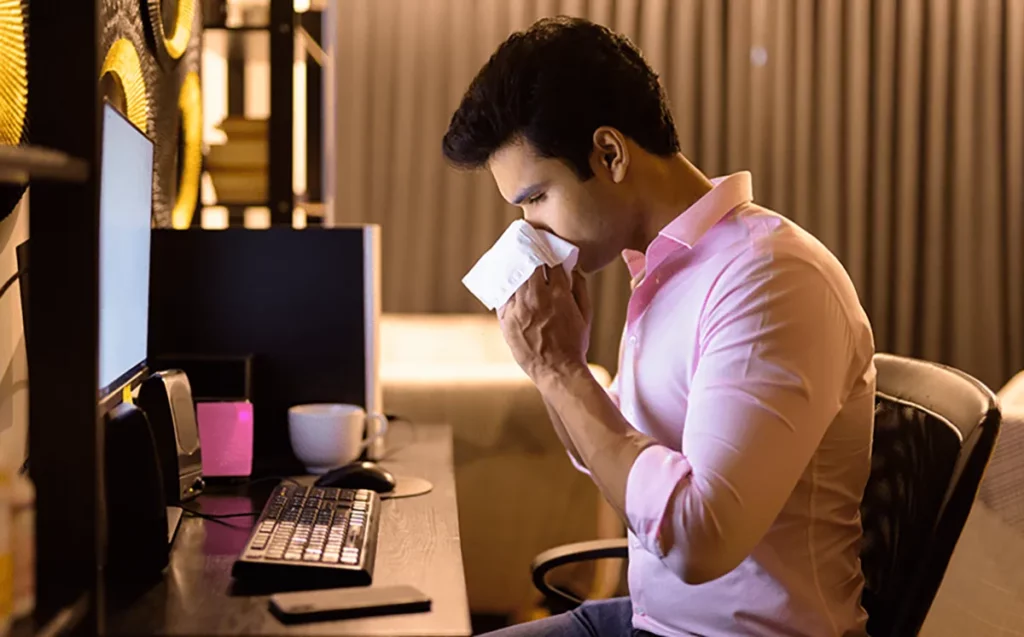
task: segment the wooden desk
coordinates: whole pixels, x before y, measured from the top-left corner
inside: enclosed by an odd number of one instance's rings
[[[446,425],[412,425],[396,423],[388,437],[388,457],[381,463],[398,476],[418,476],[430,480],[435,487],[428,495],[383,501],[374,586],[409,584],[418,588],[434,600],[431,612],[297,625],[282,625],[268,610],[268,591],[243,593],[230,576],[233,561],[245,543],[252,520],[245,518],[229,519],[230,525],[188,516],[183,519],[172,549],[171,560],[163,581],[125,609],[108,612],[107,629],[112,634],[150,634],[157,633],[207,635],[270,634],[454,636],[471,634],[458,524],[453,465],[451,428]],[[211,490],[189,505],[207,513],[242,512],[261,508],[274,485],[273,481],[245,488]]]

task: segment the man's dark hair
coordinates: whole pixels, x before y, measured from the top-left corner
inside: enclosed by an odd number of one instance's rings
[[[583,181],[593,176],[589,162],[594,131],[601,126],[613,126],[653,155],[667,156],[679,151],[677,134],[659,78],[646,62],[637,48],[626,38],[584,19],[560,17],[541,19],[524,32],[515,32],[499,47],[475,77],[454,114],[442,143],[445,157],[454,165],[467,168],[482,167],[497,150],[519,136],[530,142],[540,156],[565,159]]]

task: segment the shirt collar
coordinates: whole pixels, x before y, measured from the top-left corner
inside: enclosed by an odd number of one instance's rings
[[[643,277],[644,273],[657,267],[671,252],[680,247],[692,248],[708,231],[731,211],[741,205],[752,201],[752,178],[749,172],[743,171],[723,177],[712,179],[713,188],[663,228],[647,248],[646,254],[632,250],[625,250],[622,255],[634,280],[634,284]]]

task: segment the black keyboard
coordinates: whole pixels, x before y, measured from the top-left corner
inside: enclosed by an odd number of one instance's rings
[[[244,549],[233,565],[232,575],[237,578],[268,578],[336,586],[350,586],[369,585],[372,581],[378,533],[381,499],[375,491],[301,486],[283,483],[277,487],[265,506],[249,537]]]

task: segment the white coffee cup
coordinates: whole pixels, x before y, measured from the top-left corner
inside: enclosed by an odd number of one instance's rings
[[[306,467],[310,473],[319,475],[339,466],[354,462],[368,446],[386,433],[388,421],[383,414],[367,414],[360,406],[344,404],[308,404],[291,407],[288,412],[289,431],[292,448],[296,456]],[[364,441],[364,433],[368,430],[374,433]],[[374,420],[380,427],[367,427]]]

